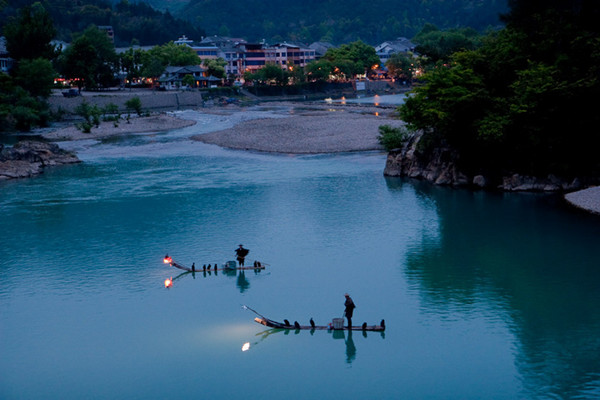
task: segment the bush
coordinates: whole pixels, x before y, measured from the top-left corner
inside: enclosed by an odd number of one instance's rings
[[[388,125],[381,125],[379,128],[379,138],[378,136],[379,143],[383,145],[385,149],[389,151],[393,149],[402,147],[408,136],[408,132],[406,128],[402,127],[394,128]]]
[[[84,118],[84,122],[76,124],[76,127],[85,133],[89,133],[91,131],[91,127],[95,125],[97,128],[100,124],[100,119],[101,111],[96,105],[90,106],[90,104],[84,101],[80,105],[76,107],[75,112],[78,115]]]
[[[106,121],[117,121],[120,119],[120,115],[119,110],[117,105],[113,103],[108,103],[102,110],[103,116],[103,120]]]
[[[130,99],[126,101],[125,105],[128,110],[131,110],[135,111],[140,117],[142,114],[142,104],[140,98],[137,96],[135,96]]]

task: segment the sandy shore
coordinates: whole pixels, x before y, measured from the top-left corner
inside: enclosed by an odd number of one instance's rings
[[[377,116],[373,113],[366,113],[350,112],[341,108],[334,111],[318,110],[307,111],[302,114],[296,114],[285,118],[252,120],[241,123],[230,129],[193,136],[194,140],[229,148],[258,151],[301,154],[328,153],[379,150],[384,149],[378,142],[379,126],[386,124],[396,127],[404,125],[402,121],[385,116]]]
[[[162,113],[145,117],[132,117],[128,123],[124,120],[119,121],[117,128],[111,121],[103,121],[98,128],[93,127],[90,133],[84,133],[75,127],[74,123],[70,126],[42,133],[43,138],[53,141],[83,140],[90,139],[98,139],[126,134],[163,131],[177,129],[196,124],[196,121],[185,120],[166,114]]]

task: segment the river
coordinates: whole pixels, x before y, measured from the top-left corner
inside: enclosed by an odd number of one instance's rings
[[[600,397],[600,225],[600,219],[566,207],[552,195],[476,192],[437,187],[424,183],[382,176],[386,154],[378,152],[307,156],[267,154],[228,150],[189,140],[193,134],[227,128],[243,117],[183,112],[199,124],[181,130],[107,140],[70,143],[85,163],[51,169],[37,178],[0,183],[0,240],[4,251],[0,263],[0,399],[225,399],[306,398],[351,399],[556,399]],[[354,323],[386,321],[386,332],[273,331],[253,321],[255,314],[241,307],[245,304],[271,319],[327,324],[342,315],[345,292],[349,292],[356,304]],[[161,261],[167,252],[178,264],[202,266],[231,260],[239,243],[250,249],[249,262],[259,260],[269,265],[260,272],[182,274]],[[242,118],[279,117],[272,110],[257,108]],[[173,277],[173,286],[165,289],[164,280]]]

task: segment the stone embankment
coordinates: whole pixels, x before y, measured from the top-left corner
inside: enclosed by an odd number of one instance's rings
[[[57,144],[27,140],[19,142],[10,148],[6,148],[0,143],[0,180],[4,180],[31,177],[42,173],[46,167],[60,165],[77,163],[81,162],[77,156],[60,148]]]
[[[421,132],[409,138],[409,139],[403,148],[390,151],[387,158],[383,175],[390,176],[403,176],[426,180],[435,184],[457,187],[469,187],[496,189],[507,191],[568,192],[581,189],[586,186],[578,179],[565,180],[552,175],[542,178],[515,174],[503,177],[498,181],[482,175],[470,175],[459,169],[457,163],[459,157],[457,152],[449,147],[438,147],[426,156],[418,151],[418,144],[422,137]]]
[[[117,105],[121,112],[126,112],[125,102],[135,96],[139,97],[141,101],[143,109],[152,111],[157,110],[176,110],[184,108],[197,108],[203,106],[203,97],[201,92],[197,91],[157,91],[148,89],[130,90],[126,89],[101,92],[81,92],[81,96],[67,98],[62,95],[61,91],[55,91],[52,96],[48,99],[51,109],[55,112],[61,110],[65,112],[73,114],[77,106],[84,102],[96,105],[100,108],[104,108],[110,103]]]

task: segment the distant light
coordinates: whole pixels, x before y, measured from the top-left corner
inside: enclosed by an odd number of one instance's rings
[[[164,283],[166,288],[168,288],[172,286],[172,278],[167,278],[169,279],[166,279]]]
[[[242,347],[242,351],[244,352],[248,350],[249,350],[250,346],[250,344],[251,343],[248,342],[244,343]]]

